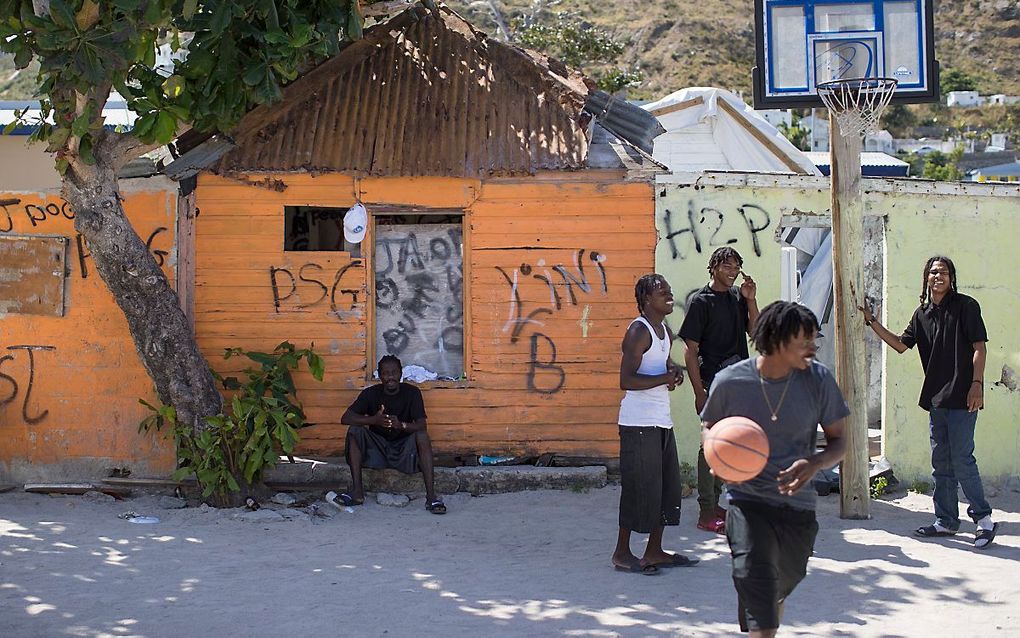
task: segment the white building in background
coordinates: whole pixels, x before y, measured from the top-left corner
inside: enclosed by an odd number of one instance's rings
[[[782,110],[777,109],[775,110],[755,110],[754,113],[776,128],[780,128],[780,124],[784,124],[788,127],[791,127],[793,122],[793,116],[791,108]]]
[[[810,114],[801,119],[800,125],[809,131],[809,150],[817,152],[827,152],[829,149],[829,124],[828,117],[820,115],[821,111],[815,109],[811,109]]]
[[[949,91],[946,97],[946,103],[948,107],[968,107],[979,106],[983,104],[986,100],[976,91]]]
[[[886,130],[881,130],[876,133],[865,136],[863,151],[870,152],[890,154],[895,154],[894,145],[894,141],[892,135]]]
[[[1006,133],[991,133],[989,144],[985,147],[984,152],[988,153],[993,152],[1000,152],[1006,150]]]
[[[987,104],[992,105],[1011,105],[1020,103],[1020,96],[1014,96],[1002,94],[996,94],[988,97],[987,100]]]

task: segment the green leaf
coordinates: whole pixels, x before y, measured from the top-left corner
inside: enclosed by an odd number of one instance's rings
[[[245,84],[249,86],[256,86],[263,82],[264,82],[268,69],[264,61],[260,61],[260,62],[249,68],[243,75],[242,79]]]
[[[75,137],[80,137],[88,133],[91,121],[91,113],[87,110],[74,119],[71,126],[71,132]]]
[[[165,111],[160,111],[152,130],[152,136],[155,141],[165,143],[171,141],[176,135],[177,123],[175,118],[169,113]]]
[[[55,24],[68,29],[77,30],[77,27],[74,14],[70,7],[62,0],[50,0],[49,7],[50,16]]]
[[[198,0],[185,0],[182,11],[183,16],[185,20],[191,20],[195,14],[197,9],[198,4]]]
[[[84,162],[89,165],[96,165],[96,160],[93,154],[92,145],[92,135],[86,135],[81,138],[79,145],[79,156],[82,160]]]
[[[308,357],[308,364],[312,374],[316,380],[321,382],[324,377],[324,360],[318,355],[312,352],[309,352]]]
[[[349,11],[346,27],[346,35],[350,40],[355,41],[362,39],[363,35],[363,30],[364,18],[361,12],[360,3],[356,0],[350,0]]]

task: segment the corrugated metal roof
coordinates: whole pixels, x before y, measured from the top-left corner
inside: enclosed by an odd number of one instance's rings
[[[433,12],[417,5],[385,23],[367,29],[364,37],[286,88],[283,103],[253,110],[232,133],[237,147],[215,165],[214,171],[337,171],[375,175],[480,175],[530,173],[543,169],[583,169],[588,147],[587,131],[591,116],[582,111],[589,91],[582,76],[550,58],[491,40],[443,5]]]

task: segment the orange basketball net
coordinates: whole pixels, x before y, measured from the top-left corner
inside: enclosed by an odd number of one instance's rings
[[[840,132],[843,137],[860,136],[877,132],[880,117],[892,99],[898,82],[893,78],[852,78],[824,82],[817,85],[817,93],[828,109],[835,117],[839,125]]]

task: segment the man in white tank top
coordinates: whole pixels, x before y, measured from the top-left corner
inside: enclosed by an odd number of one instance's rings
[[[656,575],[660,568],[695,565],[698,559],[665,552],[662,548],[662,536],[665,525],[679,525],[681,498],[681,480],[668,393],[683,382],[683,372],[670,359],[671,336],[664,322],[665,316],[673,311],[673,298],[670,286],[661,275],[649,274],[640,278],[635,287],[635,295],[640,314],[630,325],[623,340],[620,373],[620,388],[626,391],[619,412],[621,489],[618,541],[611,561],[617,570],[646,575]],[[630,550],[631,532],[648,533],[649,537],[643,557],[639,559]]]

